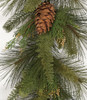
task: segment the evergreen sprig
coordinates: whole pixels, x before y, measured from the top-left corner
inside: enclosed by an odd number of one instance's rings
[[[59,77],[59,81],[60,85],[59,83],[60,89],[61,91],[61,86],[63,90],[63,91],[67,91],[67,93],[70,93],[71,97],[74,97],[74,99],[79,100],[80,100],[80,97],[83,97],[84,98],[82,91],[84,91],[81,89],[86,87],[87,80],[86,77],[86,67],[81,64],[81,62],[77,61],[76,62],[72,60],[68,59],[63,59],[65,58],[60,59],[56,58],[58,59],[54,59],[54,64],[55,72],[58,79]],[[60,95],[62,95],[61,92],[60,93]]]
[[[20,75],[22,75],[22,71],[27,67],[29,67],[32,65],[30,64],[31,62],[34,58],[34,57],[36,54],[35,49],[36,51],[36,46],[34,44],[36,43],[31,39],[30,41],[30,38],[28,44],[25,49],[20,49],[18,45],[14,46],[16,47],[11,50],[10,48],[7,52],[6,50],[6,53],[2,54],[4,56],[0,58],[1,59],[0,62],[0,66],[4,66],[2,69],[2,71],[6,69],[8,69],[5,73],[2,78],[4,78],[8,73],[12,71],[12,74],[11,72],[8,80],[8,82],[11,81],[12,82],[12,86],[16,85],[14,84],[17,83],[21,80],[22,76]],[[25,54],[26,52],[26,56]],[[33,42],[30,42],[31,41]]]
[[[85,53],[84,54],[83,45],[86,49],[87,48],[86,43],[87,45],[86,40],[87,42],[87,32],[86,28],[83,27],[86,26],[87,21],[86,23],[86,21],[87,19],[85,15],[84,14],[82,18],[82,16],[78,14],[79,15],[76,15],[72,13],[74,9],[72,9],[68,7],[63,8],[62,5],[57,11],[56,9],[56,14],[54,23],[53,24],[53,28],[52,26],[51,31],[47,32],[49,34],[53,36],[51,37],[54,37],[57,42],[59,47],[57,48],[63,47],[65,51],[66,50],[69,56],[70,55],[75,55],[79,58],[83,57]],[[78,12],[78,9],[77,10]]]
[[[53,63],[52,65],[53,61],[53,57],[51,52],[52,50],[53,43],[53,39],[48,35],[43,35],[38,37],[40,38],[37,40],[38,44],[37,42],[38,49],[36,50],[38,53],[38,58],[42,59],[41,60],[41,64],[42,62],[43,69],[47,78],[48,81],[51,85],[53,82],[53,76],[54,78],[53,72],[54,74],[53,69]]]
[[[22,11],[27,13],[30,12],[34,11],[38,6],[39,4],[40,6],[41,0],[2,0],[4,1],[0,0],[1,4],[0,6],[2,7],[6,7],[5,10],[6,8],[5,13],[6,14],[7,14],[13,10],[15,9],[15,12],[18,12]],[[8,5],[7,7],[5,6]],[[32,5],[32,6],[31,7],[31,5]]]
[[[13,89],[13,90],[9,96],[7,100],[16,100],[18,96],[18,92],[17,89]]]
[[[17,31],[16,31],[13,39],[8,42],[7,41],[6,48],[6,49],[10,49],[14,47],[16,43],[19,43],[20,47],[21,48],[22,48],[26,47],[27,43],[26,39],[27,41],[29,37],[35,37],[33,36],[38,34],[35,33],[35,28],[34,19],[30,19],[27,23],[19,27]],[[8,25],[7,24],[7,26],[8,26]],[[5,27],[5,26],[4,25],[4,27]]]
[[[26,19],[29,20],[29,16],[31,16],[31,13],[17,12],[19,13],[15,13],[15,15],[14,15],[5,23],[3,27],[4,27],[5,30],[7,30],[7,32],[10,32],[12,29],[17,28],[18,25],[22,25],[20,24],[26,20]]]
[[[35,10],[38,6],[39,5],[41,4],[41,0],[26,0],[26,2],[24,8],[24,12],[31,12]],[[32,5],[32,6],[31,7],[31,5]]]
[[[8,98],[8,100],[19,100],[17,99],[24,100],[76,100],[85,100],[84,93],[83,89],[87,90],[87,72],[86,74],[87,69],[80,61],[76,60],[77,55],[80,56],[79,58],[84,55],[83,47],[87,48],[86,43],[87,45],[87,31],[86,26],[87,22],[87,18],[85,14],[87,11],[85,5],[87,5],[87,3],[83,0],[45,0],[45,2],[48,1],[54,4],[56,11],[55,10],[56,13],[55,20],[52,27],[48,33],[44,34],[42,33],[41,35],[37,34],[36,29],[35,22],[34,18],[35,10],[41,3],[41,0],[0,0],[1,5],[2,7],[6,7],[7,15],[10,11],[14,10],[14,15],[5,23],[4,28],[9,32],[13,29],[18,27],[19,25],[22,27],[19,27],[15,34],[15,37],[8,43],[7,48],[12,48],[7,50],[0,59],[0,66],[2,66],[1,70],[3,71],[2,78],[3,79],[8,75],[10,76],[8,77],[7,82],[11,81],[12,86],[15,86],[15,88],[12,92]],[[60,47],[62,47],[64,52],[60,53],[59,51]]]

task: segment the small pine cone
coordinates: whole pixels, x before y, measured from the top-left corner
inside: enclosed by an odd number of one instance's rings
[[[50,30],[50,27],[52,27],[52,24],[55,19],[55,10],[53,6],[53,5],[48,2],[44,3],[41,3],[43,4],[39,6],[36,10],[35,16],[35,20],[36,30],[38,34],[45,33]]]

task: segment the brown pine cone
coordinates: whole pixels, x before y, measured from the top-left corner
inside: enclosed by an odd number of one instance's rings
[[[45,32],[50,31],[50,27],[52,27],[52,24],[55,19],[55,10],[53,6],[53,5],[48,2],[44,3],[41,4],[43,5],[41,5],[36,9],[35,20],[36,30],[38,34],[47,33]]]

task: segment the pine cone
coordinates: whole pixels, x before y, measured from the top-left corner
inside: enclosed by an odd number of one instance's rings
[[[52,24],[55,19],[54,16],[55,18],[55,10],[53,6],[53,5],[48,2],[44,3],[41,3],[43,4],[39,6],[36,10],[35,18],[36,30],[38,34],[45,33],[50,30],[50,27],[52,27]]]

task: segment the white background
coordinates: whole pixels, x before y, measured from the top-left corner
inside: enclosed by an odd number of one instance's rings
[[[7,16],[3,16],[1,9],[0,11],[0,52],[4,52],[6,43],[7,42],[12,39],[13,35],[13,32],[8,33],[4,30],[2,26],[3,26],[3,25],[9,17],[11,15]],[[4,84],[6,79],[2,80],[4,81],[0,81],[0,100],[7,100],[7,98],[11,90],[9,85],[7,88],[5,84]]]

